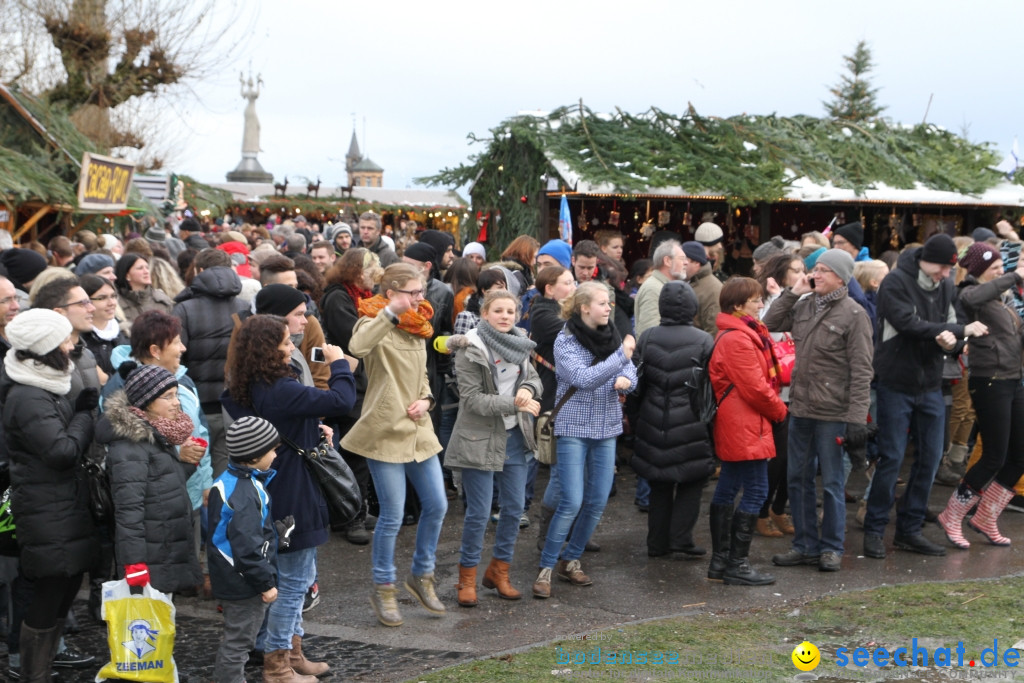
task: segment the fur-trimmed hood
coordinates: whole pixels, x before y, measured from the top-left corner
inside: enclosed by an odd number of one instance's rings
[[[121,439],[137,442],[156,443],[155,432],[151,425],[131,412],[124,390],[119,390],[104,400],[104,412],[96,431],[96,440],[100,443],[105,445]]]

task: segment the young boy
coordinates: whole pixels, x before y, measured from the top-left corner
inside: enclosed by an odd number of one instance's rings
[[[278,538],[270,511],[270,498],[264,487],[276,473],[270,467],[276,456],[275,449],[280,442],[278,431],[267,421],[256,417],[242,417],[227,429],[226,442],[229,455],[228,469],[216,479],[210,493],[208,506],[210,537],[207,547],[208,562],[213,593],[222,607],[224,616],[224,637],[216,657],[214,679],[220,683],[244,683],[244,666],[254,645],[268,605],[277,599],[277,571],[276,566]]]

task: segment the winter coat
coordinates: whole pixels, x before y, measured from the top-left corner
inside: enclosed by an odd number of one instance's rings
[[[553,353],[557,380],[556,405],[572,385],[578,389],[562,407],[555,419],[555,435],[591,439],[605,439],[615,437],[622,433],[622,408],[614,384],[619,375],[630,379],[631,385],[627,393],[634,391],[637,383],[636,368],[620,347],[599,363],[592,365],[595,356],[579,342],[575,336],[563,330],[555,340]]]
[[[331,284],[326,290],[321,300],[321,314],[323,318],[323,329],[327,343],[339,346],[346,353],[350,355],[349,345],[354,327],[359,318],[356,303],[343,285]],[[367,378],[364,364],[360,363],[353,374],[356,382],[357,400],[349,417],[358,418],[361,413],[362,405],[367,386]]]
[[[662,288],[660,298],[660,325],[645,331],[638,342],[634,357],[644,368],[636,391],[640,393],[639,408],[634,427],[635,439],[631,466],[638,475],[653,481],[687,483],[707,479],[714,470],[713,453],[707,429],[694,413],[685,382],[689,379],[693,366],[701,364],[711,351],[713,338],[692,324],[700,306],[698,299],[690,285],[680,283]]]
[[[450,286],[433,277],[428,283],[425,290],[425,297],[435,311],[431,321],[434,332],[426,347],[427,353],[427,370],[431,385],[433,394],[439,397],[445,375],[452,375],[453,360],[450,354],[442,354],[434,349],[432,342],[435,337],[452,334],[453,323],[454,295]]]
[[[697,297],[699,304],[699,311],[695,321],[696,326],[711,335],[717,334],[717,315],[721,312],[719,302],[720,294],[723,284],[713,273],[710,262],[703,265],[695,275],[690,279],[689,283]]]
[[[495,471],[502,471],[506,457],[507,429],[504,422],[504,416],[515,416],[529,451],[536,450],[533,415],[516,410],[515,393],[524,386],[538,399],[542,389],[540,379],[528,359],[521,364],[512,394],[499,394],[493,371],[494,362],[476,329],[466,334],[449,338],[449,349],[455,349],[455,362],[460,398],[460,408],[445,455],[445,466],[451,468],[466,468]]]
[[[110,360],[111,352],[118,346],[130,344],[128,337],[123,331],[119,330],[117,336],[112,340],[103,339],[93,330],[86,332],[80,333],[80,338],[84,343],[87,349],[91,351],[95,359],[96,364],[110,377],[115,373],[115,369]]]
[[[21,551],[21,568],[28,579],[56,576],[71,577],[86,571],[93,565],[97,543],[96,531],[89,510],[89,490],[81,464],[83,456],[92,441],[94,422],[90,412],[75,413],[68,399],[37,387],[16,383],[4,372],[0,378],[0,401],[3,405],[2,419],[10,466],[13,508],[16,515],[16,535]]]
[[[129,335],[131,325],[140,314],[149,310],[160,310],[171,315],[174,304],[171,298],[161,290],[148,285],[145,289],[134,291],[118,290],[118,298],[121,309],[125,316],[125,321],[122,325],[122,329]]]
[[[95,357],[80,339],[71,352],[70,357],[74,364],[71,376],[71,388],[66,397],[73,403],[84,388],[93,388],[99,391],[101,387],[97,370],[98,365]]]
[[[199,401],[197,388],[187,373],[188,369],[183,365],[179,365],[175,375],[179,383],[178,396],[182,411],[189,415],[195,425],[191,436],[211,442],[209,427]],[[213,479],[211,449],[208,448],[194,472],[187,480],[186,487],[194,510],[202,505],[204,491],[212,487]],[[105,400],[124,387],[124,380],[116,370],[101,390],[100,408],[105,410]],[[130,346],[119,346],[112,351],[111,358],[112,364],[117,368],[127,361],[137,362],[130,358]],[[176,452],[180,452],[180,447],[176,447]]]
[[[221,396],[224,407],[234,420],[247,415],[254,415],[270,421],[281,435],[305,450],[313,449],[321,442],[320,417],[329,418],[347,414],[355,401],[355,384],[347,362],[342,358],[327,366],[330,371],[329,390],[324,390],[304,385],[292,376],[280,378],[271,385],[258,383],[251,387],[252,408],[240,406],[226,392]],[[293,515],[296,526],[287,553],[321,545],[328,539],[329,512],[319,485],[309,471],[304,460],[291,446],[283,442],[277,449],[277,457],[271,467],[278,473],[267,487],[273,502],[273,517],[278,520]]]
[[[775,301],[763,321],[772,332],[792,332],[795,345],[796,362],[792,374],[789,397],[790,412],[794,417],[862,424],[866,421],[870,405],[870,384],[873,376],[872,361],[872,325],[863,307],[847,296],[828,302],[819,314],[814,295],[801,298],[787,288]]]
[[[97,441],[108,447],[106,464],[115,510],[115,554],[117,567],[144,562],[148,566],[151,585],[161,592],[170,593],[201,583],[202,577],[195,549],[192,517],[193,507],[186,488],[186,481],[197,468],[181,461],[175,448],[147,422],[131,412],[123,390],[105,400],[105,411],[97,429]]]
[[[556,300],[541,296],[536,296],[531,305],[531,322],[530,337],[537,345],[535,349],[537,356],[553,367],[554,363],[553,349],[555,340],[564,327],[566,321],[560,317],[560,305]],[[557,379],[554,370],[538,360],[536,368],[543,387],[541,402],[541,411],[553,410],[557,388]]]
[[[191,377],[198,389],[201,403],[216,402],[223,391],[227,350],[234,327],[232,315],[248,309],[244,303],[236,298],[241,291],[241,281],[231,268],[220,266],[206,269],[198,273],[190,286],[183,290],[175,299],[173,314],[181,320],[181,339],[186,348],[181,361],[189,366]]]
[[[891,273],[882,280],[877,297],[877,337],[873,366],[879,383],[898,392],[913,395],[941,389],[944,350],[934,340],[943,331],[950,331],[959,341],[964,335],[962,312],[958,311],[953,281],[949,277],[936,285],[929,280],[925,288],[919,279],[922,246],[902,253]],[[961,341],[951,353],[958,354],[963,346]]]
[[[722,397],[728,387],[733,384],[732,391],[720,401],[714,425],[714,443],[717,457],[724,461],[736,461],[769,459],[775,456],[772,424],[782,421],[787,415],[786,407],[769,383],[769,366],[761,347],[761,338],[739,318],[729,313],[720,313],[716,322],[720,331],[708,367],[709,374],[716,396]]]
[[[210,533],[206,551],[209,571],[214,597],[221,600],[242,600],[256,596],[278,585],[276,568],[278,539],[271,510],[271,500],[265,487],[276,475],[275,470],[263,471],[231,463],[214,484],[210,494],[208,508]]]
[[[369,380],[361,417],[340,443],[344,449],[371,459],[393,463],[422,462],[442,451],[429,414],[414,422],[408,418],[406,410],[415,400],[428,399],[434,401],[426,371],[426,340],[401,330],[382,313],[373,318],[363,317],[356,323],[350,343],[350,353],[363,360]]]
[[[396,253],[379,235],[377,239],[372,245],[365,245],[360,242],[353,244],[353,248],[360,247],[367,249],[378,256],[382,269],[400,261]]]
[[[634,301],[635,322],[634,326],[637,337],[649,328],[656,327],[659,323],[659,304],[660,290],[671,279],[659,270],[655,269],[640,287]]]
[[[980,283],[970,274],[961,282],[959,300],[970,321],[980,321],[988,327],[988,335],[972,338],[970,342],[970,374],[972,378],[1018,379],[1022,376],[1022,357],[1024,324],[1008,299],[1008,290],[1013,287],[1021,287],[1022,278],[1012,271],[985,283]]]

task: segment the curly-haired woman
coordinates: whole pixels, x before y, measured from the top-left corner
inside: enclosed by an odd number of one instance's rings
[[[327,541],[329,522],[328,509],[320,488],[305,465],[304,457],[294,449],[312,450],[322,441],[320,416],[335,417],[349,413],[355,402],[355,382],[340,347],[328,344],[323,347],[325,359],[330,365],[329,390],[302,385],[290,360],[294,347],[284,318],[271,315],[255,315],[246,319],[236,334],[227,375],[227,390],[222,402],[233,419],[252,414],[271,422],[283,439],[272,467],[278,473],[266,487],[273,502],[273,512],[276,520],[292,516],[296,522],[289,547],[278,549],[278,599],[268,608],[265,637],[256,647],[265,652],[264,680],[286,680],[290,669],[301,675],[320,675],[328,670],[326,663],[309,662],[302,653],[302,610],[304,594],[316,577],[316,548]]]

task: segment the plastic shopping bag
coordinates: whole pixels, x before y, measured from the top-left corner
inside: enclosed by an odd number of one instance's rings
[[[97,673],[96,682],[112,679],[157,683],[178,683],[178,673],[172,656],[175,637],[175,608],[169,596],[148,585],[143,588],[141,595],[133,595],[127,581],[122,579],[103,583],[101,615],[108,625],[108,644],[112,660]]]

